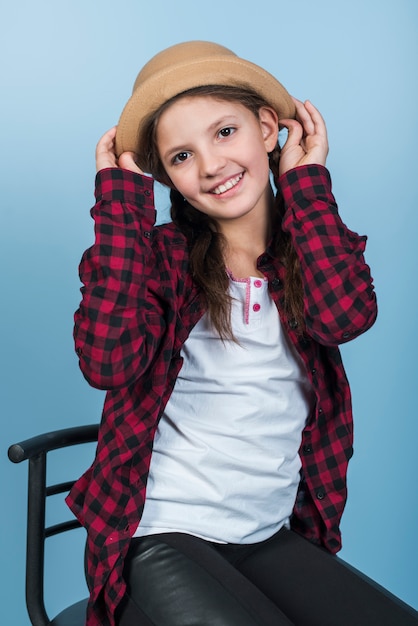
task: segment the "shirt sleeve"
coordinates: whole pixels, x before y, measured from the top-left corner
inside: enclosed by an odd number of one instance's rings
[[[155,255],[151,242],[155,216],[152,179],[129,171],[115,168],[100,171],[96,178],[96,203],[91,212],[95,225],[95,242],[83,255],[79,270],[82,287],[82,300],[75,314],[74,338],[80,366],[85,377],[92,386],[102,389],[115,389],[132,384],[146,369],[154,356],[166,326],[164,298],[156,266]]]
[[[331,180],[327,169],[320,165],[310,165],[293,169],[281,176],[277,182],[283,196],[286,209],[283,221],[283,229],[290,234],[300,262],[304,294],[304,313],[307,333],[318,342],[324,345],[333,346],[349,341],[368,329],[375,321],[377,313],[377,304],[369,268],[364,259],[364,252],[367,238],[348,229],[340,218],[335,200],[331,190]]]

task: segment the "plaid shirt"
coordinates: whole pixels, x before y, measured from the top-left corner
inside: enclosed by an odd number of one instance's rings
[[[96,204],[92,210],[95,226],[95,244],[84,253],[80,267],[82,301],[75,315],[75,342],[82,372],[92,386],[107,390],[96,456],[92,466],[76,483],[68,497],[69,506],[88,532],[88,572],[91,593],[86,626],[113,626],[115,609],[124,596],[125,586],[122,575],[124,557],[141,516],[155,431],[182,364],[180,351],[192,328],[204,313],[202,299],[189,271],[188,251],[184,236],[173,223],[155,227],[152,179],[120,169],[107,169],[99,172],[96,182]],[[300,485],[291,522],[293,528],[307,538],[334,553],[340,549],[339,523],[345,505],[347,464],[352,454],[352,419],[350,391],[337,345],[357,337],[374,323],[377,310],[369,269],[363,258],[366,239],[347,229],[338,215],[328,172],[323,166],[302,166],[289,171],[277,181],[286,209],[282,227],[290,233],[300,259],[303,279],[306,331],[298,334],[295,321],[286,317],[282,306],[285,269],[269,247],[258,259],[258,268],[268,278],[270,293],[291,339],[302,357],[316,397],[315,407],[303,432],[300,453],[302,464]]]

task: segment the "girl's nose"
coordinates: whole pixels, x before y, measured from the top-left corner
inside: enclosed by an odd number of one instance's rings
[[[208,151],[200,155],[200,172],[203,177],[213,177],[217,175],[222,170],[225,165],[226,161],[222,155],[215,151]]]

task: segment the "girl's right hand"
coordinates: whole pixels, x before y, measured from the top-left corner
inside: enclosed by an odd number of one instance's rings
[[[119,159],[116,157],[115,146],[116,126],[106,132],[99,141],[96,148],[96,170],[97,172],[103,169],[119,167],[136,173],[143,174],[143,172],[137,165],[135,161],[135,153],[131,152],[125,152],[120,155]]]

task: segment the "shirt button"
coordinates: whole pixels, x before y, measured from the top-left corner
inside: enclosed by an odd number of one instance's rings
[[[261,288],[263,283],[262,282],[262,281],[258,279],[254,281],[254,287],[259,288]]]
[[[145,194],[146,196],[150,196],[151,195],[151,191],[149,190],[145,190]]]
[[[275,289],[276,288],[280,287],[281,283],[281,280],[278,278],[274,278],[272,281],[272,285]]]
[[[311,371],[312,375],[315,375],[317,370],[315,369],[317,368],[312,368]]]
[[[305,444],[303,447],[303,451],[306,453],[310,453],[314,450],[313,449],[311,444]]]
[[[344,332],[342,336],[344,340],[345,339],[348,339],[350,336],[350,332],[346,331],[348,332]]]
[[[260,304],[256,303],[253,306],[253,310],[254,312],[258,312],[261,308]]]
[[[318,500],[322,500],[324,499],[326,494],[325,493],[323,490],[319,490],[316,492],[316,496]]]
[[[296,319],[291,319],[289,322],[289,327],[292,329],[296,329],[298,325],[298,323]]]

